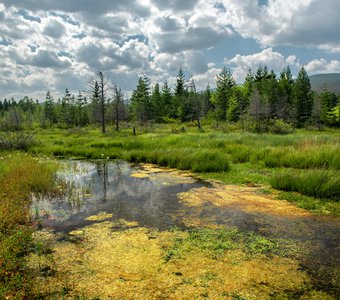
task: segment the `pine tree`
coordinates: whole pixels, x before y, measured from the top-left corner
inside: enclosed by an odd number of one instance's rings
[[[222,71],[217,75],[216,84],[216,94],[215,98],[216,104],[216,116],[217,120],[223,121],[227,119],[227,112],[229,104],[229,99],[231,95],[231,89],[235,84],[235,82],[229,69],[225,67],[223,67]]]
[[[61,114],[60,118],[64,124],[65,123],[68,127],[70,127],[72,122],[71,117],[71,102],[70,104],[71,95],[68,89],[66,87],[65,93],[62,99],[61,100]]]
[[[318,98],[320,99],[320,116],[322,123],[327,125],[331,125],[332,122],[329,117],[330,112],[331,112],[336,105],[337,103],[337,98],[335,93],[330,92],[327,90],[323,90],[320,94]]]
[[[201,120],[202,108],[201,97],[197,92],[195,83],[193,77],[190,82],[190,88],[189,97],[188,97],[192,114],[191,115],[191,119],[192,121],[196,120],[198,129],[201,129]]]
[[[75,122],[77,126],[83,126],[87,124],[88,123],[86,111],[86,98],[84,97],[83,96],[81,92],[79,90],[79,92],[76,99],[76,110],[75,108],[76,115]]]
[[[291,122],[293,121],[294,116],[294,112],[292,92],[294,81],[292,77],[291,71],[289,66],[285,67],[280,74],[280,78],[278,84],[278,93],[279,91],[278,100],[278,105],[277,114],[279,118],[281,118],[286,121]]]
[[[53,124],[56,121],[55,116],[54,105],[54,101],[53,96],[52,96],[50,91],[48,90],[46,94],[43,111],[43,127],[47,126],[46,125],[46,120],[49,124]]]
[[[208,84],[203,94],[202,112],[203,116],[207,116],[208,112],[212,110],[213,106],[211,100],[211,92],[210,85]]]
[[[133,92],[131,98],[131,108],[135,118],[139,123],[143,125],[149,120],[150,116],[150,81],[148,77],[144,76],[139,78],[137,87],[136,88]]]
[[[170,118],[174,115],[173,108],[174,108],[173,101],[174,98],[172,94],[171,89],[168,85],[167,81],[166,80],[162,88],[162,93],[161,95],[163,107],[163,116],[166,117]]]
[[[246,89],[242,86],[237,86],[235,85],[232,89],[229,105],[227,113],[228,120],[231,122],[237,122],[241,118],[243,122],[243,118],[246,113],[248,109],[249,104],[249,100],[247,96],[246,95]]]
[[[121,114],[122,116],[123,100],[123,95],[121,89],[122,88],[119,88],[117,84],[114,84],[113,88],[114,92],[113,100],[113,104],[115,116],[115,130],[118,131],[119,131],[119,127],[120,121],[122,117]]]
[[[186,121],[190,116],[191,112],[190,110],[190,106],[188,96],[188,90],[187,90],[185,77],[183,72],[182,67],[181,67],[178,74],[176,82],[175,91],[175,100],[174,104],[175,106],[174,111],[176,115],[172,116],[175,117],[180,117],[181,121]]]
[[[99,96],[100,98],[99,92],[99,86],[97,81],[95,81],[93,86],[91,98],[91,103],[92,119],[94,123],[99,123],[100,121],[100,113]]]
[[[164,116],[164,106],[162,102],[162,100],[159,83],[156,83],[152,91],[150,103],[150,106],[151,110],[150,115],[151,119],[156,120],[156,122],[160,122],[161,121],[163,116]]]
[[[313,106],[313,98],[311,88],[310,80],[308,75],[304,68],[302,67],[298,74],[298,76],[294,84],[293,89],[294,100],[295,108],[295,117],[298,128],[302,126],[308,121],[312,114]]]

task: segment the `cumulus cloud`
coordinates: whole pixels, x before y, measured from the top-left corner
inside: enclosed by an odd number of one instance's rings
[[[55,39],[58,39],[64,35],[66,29],[64,25],[58,21],[56,20],[50,20],[46,25],[44,28],[43,33],[44,34],[51,37]]]
[[[197,0],[142,0],[91,1],[87,0],[46,0],[42,1],[24,0],[3,0],[0,4],[0,20],[1,24],[0,43],[0,91],[5,94],[30,93],[36,88],[41,95],[44,88],[63,93],[65,87],[78,89],[87,78],[101,69],[125,89],[130,90],[135,86],[138,75],[145,73],[154,81],[163,81],[169,78],[174,81],[180,66],[197,81],[196,86],[204,89],[207,82],[214,84],[215,76],[223,62],[223,51],[234,49],[234,57],[224,62],[234,70],[235,76],[240,82],[249,68],[255,69],[260,64],[265,65],[279,72],[287,63],[297,70],[300,66],[298,57],[292,52],[290,56],[285,56],[273,49],[278,45],[307,46],[327,50],[328,59],[319,56],[305,65],[308,72],[337,72],[340,59],[331,57],[330,51],[334,57],[340,52],[340,20],[337,16],[340,4],[338,0],[271,0],[262,5],[256,0],[219,0],[215,1]],[[248,55],[237,54],[236,46],[228,42],[231,37],[238,35],[256,40],[264,50]],[[207,52],[214,53],[215,45],[219,45],[218,62],[214,57],[207,56]]]
[[[320,58],[322,59],[316,59],[309,62],[305,67],[306,71],[312,73],[312,74],[323,73],[335,73],[340,72],[340,61],[338,60],[334,60],[328,61],[324,59]]]
[[[243,37],[250,37],[255,39],[265,46],[286,45],[311,46],[330,49],[340,48],[340,35],[339,31],[340,25],[340,18],[337,16],[340,9],[340,2],[337,0],[299,0],[291,1],[281,0],[269,1],[267,5],[258,5],[256,0],[247,0],[243,1],[233,0],[223,0],[221,2],[227,11],[220,17],[224,23],[232,25]]]
[[[294,68],[298,68],[299,64],[296,56],[292,55],[285,58],[281,53],[273,51],[272,47],[262,50],[261,52],[249,55],[242,55],[238,54],[230,60],[225,60],[225,64],[230,66],[232,69],[234,78],[239,82],[243,81],[250,68],[255,71],[260,65],[267,66],[269,70],[273,70],[277,73],[281,72],[283,68],[289,65]]]
[[[70,62],[66,59],[67,60],[62,60],[55,52],[46,50],[39,50],[36,54],[32,56],[29,62],[32,66],[34,66],[42,68],[54,68],[58,69],[62,68],[66,68],[70,66]]]
[[[228,35],[229,31],[219,33],[212,29],[207,27],[202,27],[192,28],[190,27],[184,31],[179,31],[168,33],[161,33],[153,35],[158,50],[162,52],[174,53],[179,52],[185,50],[195,50],[207,48],[215,45]]]

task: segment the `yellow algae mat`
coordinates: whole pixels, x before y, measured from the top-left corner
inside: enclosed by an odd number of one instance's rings
[[[255,233],[243,232],[234,227],[219,223],[213,214],[204,215],[203,208],[210,207],[217,209],[225,208],[241,210],[246,213],[257,213],[283,216],[287,218],[308,218],[311,214],[285,201],[276,201],[252,188],[214,184],[212,188],[204,187],[198,188],[179,194],[181,208],[172,218],[182,218],[183,224],[192,229],[186,230],[175,228],[161,231],[140,226],[135,222],[122,219],[112,222],[112,215],[105,212],[86,218],[94,224],[67,233],[67,239],[60,242],[59,235],[44,231],[36,232],[36,240],[50,248],[52,255],[32,255],[29,262],[32,269],[39,274],[35,285],[38,293],[46,298],[57,299],[243,299],[336,299],[326,293],[313,289],[312,278],[300,267],[299,258],[304,249],[292,241],[281,239],[270,239]],[[48,274],[42,270],[49,270]]]

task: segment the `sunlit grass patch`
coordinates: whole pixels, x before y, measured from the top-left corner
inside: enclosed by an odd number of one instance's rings
[[[107,158],[112,159],[123,159],[131,162],[150,163],[165,167],[193,171],[206,179],[216,179],[225,183],[255,185],[259,184],[271,185],[272,177],[287,170],[297,174],[302,170],[308,169],[311,173],[323,170],[329,171],[334,169],[334,173],[329,173],[333,180],[329,180],[329,186],[324,188],[322,192],[328,200],[334,201],[334,191],[337,184],[336,173],[340,167],[340,134],[336,131],[312,131],[298,130],[293,134],[282,136],[267,134],[259,134],[235,132],[222,132],[206,128],[204,132],[199,132],[194,128],[188,127],[186,131],[174,134],[169,125],[148,127],[147,129],[139,128],[136,137],[132,135],[131,127],[117,133],[112,131],[106,134],[102,134],[95,128],[90,127],[82,129],[80,133],[68,133],[64,130],[54,128],[46,130],[39,130],[35,132],[36,138],[39,143],[29,148],[35,154],[42,153],[64,157],[99,159]],[[321,193],[306,184],[303,194],[313,195]]]
[[[53,163],[41,163],[40,161],[22,153],[14,153],[1,156],[4,158],[0,160],[0,199],[1,203],[0,208],[0,298],[11,297],[25,298],[31,293],[32,285],[32,279],[26,267],[26,255],[34,250],[34,244],[31,237],[32,231],[30,227],[29,213],[30,205],[30,193],[47,193],[54,189],[54,173],[57,166]]]
[[[280,190],[289,191],[299,192],[303,194],[308,196],[312,196],[318,198],[327,198],[336,201],[340,201],[340,176],[339,172],[323,170],[311,170],[301,171],[292,170],[281,173],[278,173],[273,176],[270,182],[273,187]]]

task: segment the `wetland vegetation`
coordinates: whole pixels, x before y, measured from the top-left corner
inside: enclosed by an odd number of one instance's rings
[[[340,158],[339,103],[337,96],[327,91],[318,94],[311,91],[308,76],[302,68],[296,80],[292,79],[289,68],[284,69],[279,77],[260,66],[255,74],[250,72],[243,86],[236,85],[228,69],[224,68],[217,78],[216,89],[197,92],[193,81],[186,81],[181,69],[173,93],[166,82],[161,90],[157,84],[151,92],[148,77],[140,78],[129,102],[125,102],[118,86],[114,85],[112,98],[105,96],[105,76],[99,72],[87,99],[80,94],[75,98],[67,89],[63,98],[54,103],[51,93],[47,93],[45,102],[41,104],[27,97],[17,103],[13,100],[0,101],[0,240],[0,298],[73,299],[103,298],[126,299],[337,299],[340,292],[339,264]]]

